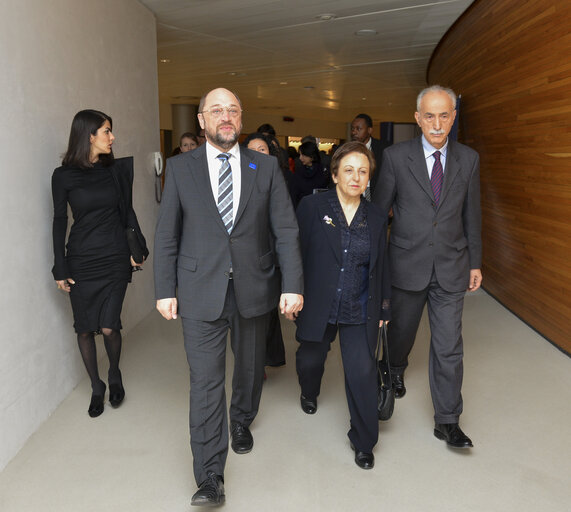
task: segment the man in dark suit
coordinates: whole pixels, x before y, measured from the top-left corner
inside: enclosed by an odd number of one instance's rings
[[[232,448],[237,453],[247,453],[252,449],[253,440],[249,427],[258,410],[263,380],[268,312],[279,304],[282,313],[290,316],[300,311],[303,305],[303,283],[298,228],[283,176],[275,158],[240,147],[237,143],[241,127],[241,103],[236,95],[225,89],[214,89],[200,100],[198,118],[208,142],[193,151],[168,159],[165,186],[156,230],[154,267],[157,309],[167,319],[182,317],[185,348],[190,369],[190,428],[195,477],[199,488],[191,500],[193,505],[220,505],[224,500],[223,474],[228,450],[228,425],[224,387],[226,338],[230,328],[234,363],[230,417]],[[276,267],[279,263],[281,267],[281,282]]]
[[[463,345],[461,325],[465,290],[476,291],[481,285],[481,226],[479,156],[475,151],[448,138],[455,116],[456,96],[452,90],[433,85],[418,95],[415,118],[423,133],[421,137],[394,145],[384,151],[380,179],[383,186],[376,189],[373,199],[387,213],[392,206],[394,214],[389,244],[389,256],[392,280],[392,321],[389,325],[389,348],[396,398],[403,397],[406,391],[403,378],[425,303],[427,303],[431,334],[429,365],[429,379],[435,415],[434,435],[456,448],[472,447],[472,442],[459,428],[459,419],[463,406],[461,391],[463,372]]]
[[[372,137],[373,127],[373,123],[371,117],[366,114],[362,113],[357,115],[351,124],[351,140],[364,143],[374,156],[376,166],[368,187],[364,194],[369,201],[374,193],[379,177],[379,173],[384,149],[390,145],[386,142]]]

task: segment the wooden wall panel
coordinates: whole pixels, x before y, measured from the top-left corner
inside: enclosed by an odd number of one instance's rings
[[[460,119],[460,140],[479,151],[481,159],[484,258],[483,263],[484,285],[489,292],[543,335],[569,353],[571,349],[571,0],[476,0],[444,37],[432,56],[427,76],[429,82],[449,86],[462,96]]]

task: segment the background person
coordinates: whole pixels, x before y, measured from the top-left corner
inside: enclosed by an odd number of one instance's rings
[[[369,469],[374,465],[373,449],[378,439],[376,347],[379,325],[390,317],[390,287],[386,249],[386,218],[380,210],[361,196],[368,182],[374,159],[363,143],[350,142],[338,149],[332,160],[332,178],[337,187],[324,193],[304,197],[297,211],[303,260],[305,298],[304,307],[297,317],[296,337],[300,344],[296,354],[296,365],[301,391],[301,408],[308,414],[315,414],[325,362],[331,343],[338,332],[345,376],[346,395],[350,414],[350,428],[348,436],[355,452],[355,462],[360,468]]]
[[[199,142],[198,137],[194,134],[190,132],[186,132],[181,135],[179,143],[180,152],[183,153],[194,150],[199,146]]]
[[[99,376],[94,335],[99,332],[103,335],[105,348],[109,359],[108,381],[109,385],[109,401],[114,408],[121,404],[125,395],[119,364],[122,343],[120,314],[127,286],[131,279],[131,267],[144,263],[134,261],[130,254],[121,213],[122,208],[126,209],[125,215],[130,226],[136,229],[144,249],[144,256],[149,254],[131,204],[132,174],[131,159],[114,159],[112,150],[113,138],[111,117],[97,110],[83,110],[76,114],[72,123],[67,150],[63,158],[62,166],[54,170],[52,177],[52,190],[54,210],[53,233],[54,265],[52,271],[59,290],[69,291],[80,352],[91,382],[92,394],[88,412],[91,417],[98,417],[104,410],[104,398],[106,386]],[[75,218],[70,230],[66,251],[67,211],[68,203]],[[123,192],[118,192],[118,185],[123,188]]]
[[[313,141],[308,141],[301,144],[299,148],[299,158],[302,165],[291,177],[290,182],[290,195],[295,208],[304,196],[313,194],[315,189],[327,188],[330,183],[330,178],[329,171],[322,166],[320,154],[317,146]]]

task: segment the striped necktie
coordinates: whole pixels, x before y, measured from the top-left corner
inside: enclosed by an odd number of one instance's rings
[[[436,150],[433,154],[435,160],[434,163],[431,176],[431,184],[435,200],[435,204],[438,205],[443,181],[443,168],[440,159],[441,152]]]
[[[218,191],[218,197],[217,204],[219,213],[226,228],[229,234],[231,232],[233,225],[233,191],[232,170],[229,162],[230,154],[226,153],[221,153],[216,157],[221,160],[221,166],[219,170]]]

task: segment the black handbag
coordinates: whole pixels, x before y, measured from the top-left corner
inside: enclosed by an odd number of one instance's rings
[[[131,227],[125,229],[128,246],[132,257],[135,263],[142,264],[144,260],[144,248],[141,243],[139,239],[138,235],[135,229]]]
[[[395,396],[392,382],[388,350],[387,329],[385,322],[379,330],[379,337],[377,347],[377,357],[378,365],[377,369],[378,389],[378,419],[384,421],[389,420],[393,414],[395,401]],[[378,354],[382,349],[382,357],[379,361]]]

